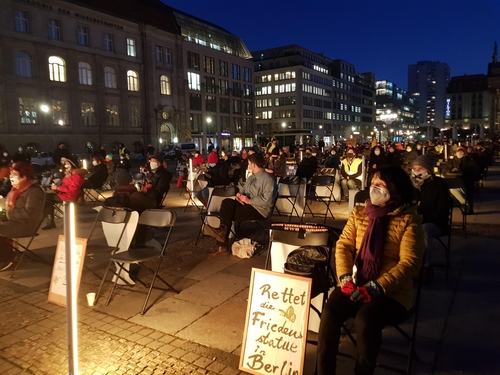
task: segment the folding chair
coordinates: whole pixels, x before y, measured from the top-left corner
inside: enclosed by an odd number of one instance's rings
[[[407,364],[405,369],[397,368],[393,366],[377,363],[377,367],[389,370],[397,373],[410,375],[415,360],[420,361],[415,349],[416,335],[419,315],[421,291],[423,282],[423,267],[421,267],[419,273],[416,284],[416,291],[413,306],[401,320],[389,325],[392,327],[404,337],[409,343]],[[411,326],[411,333],[408,333],[400,326],[405,323],[411,319],[413,319]],[[356,340],[344,323],[343,328],[353,344],[356,345]],[[354,360],[357,359],[348,354],[339,351],[337,354]],[[392,353],[392,350],[387,350],[386,352]],[[401,353],[394,351],[396,355]]]
[[[110,260],[100,284],[99,289],[96,295],[96,302],[101,293],[102,287],[113,262],[117,264],[118,268],[116,272],[111,270],[114,274],[114,282],[106,301],[105,306],[109,305],[111,297],[117,285],[119,278],[129,284],[121,275],[122,271],[129,274],[129,270],[125,269],[125,265],[136,264],[143,267],[151,272],[153,276],[151,283],[147,286],[141,279],[136,280],[148,289],[147,295],[142,308],[141,314],[145,313],[148,301],[157,278],[161,280],[170,289],[178,293],[171,285],[158,275],[162,261],[163,261],[172,230],[176,221],[176,215],[175,211],[160,209],[147,209],[139,216],[139,224],[157,228],[163,228],[167,229],[167,236],[160,250],[152,247],[145,247],[130,249],[128,251],[117,253],[114,250],[111,254]],[[149,261],[156,261],[157,263],[154,270],[145,263]]]
[[[447,227],[447,233],[440,237],[434,237],[442,246],[445,252],[445,257],[446,261],[445,265],[446,269],[446,280],[448,280],[449,273],[450,267],[450,261],[451,239],[451,235],[453,208],[453,206],[451,206],[449,211]],[[447,236],[447,242],[445,243],[442,238]]]
[[[301,246],[325,246],[328,250],[328,264],[324,272],[331,279],[333,287],[335,281],[334,272],[331,266],[332,258],[336,242],[339,236],[336,230],[330,227],[319,224],[272,223],[269,233],[270,238],[266,260],[265,269],[270,269],[275,272],[284,272],[284,265],[290,252]],[[311,308],[316,314],[310,314],[309,330],[316,332],[319,330],[319,321],[322,309],[328,297],[328,291],[320,294],[311,300]],[[312,340],[307,340],[308,343],[317,344],[317,342]]]
[[[17,259],[14,260],[13,263],[17,262],[9,278],[13,278],[16,271],[27,253],[29,257],[33,257],[50,266],[53,265],[30,249],[30,247],[33,241],[39,234],[38,232],[45,218],[44,216],[36,228],[37,228],[35,232],[22,237],[12,238],[12,245],[18,254]],[[29,239],[27,244],[23,245],[19,240],[23,239]]]
[[[301,190],[302,178],[298,176],[286,176],[279,179],[278,186],[278,193],[277,200],[275,205],[275,209],[280,217],[281,213],[278,207],[281,203],[280,200],[284,200],[286,205],[290,205],[289,216],[289,220],[290,222],[294,211],[298,218],[302,217],[298,212],[296,206],[297,201]]]
[[[217,186],[219,187],[214,187],[209,199],[206,209],[202,209],[200,213],[201,223],[197,238],[195,244],[197,244],[201,234],[203,233],[204,226],[208,224],[214,227],[219,227],[212,221],[217,221],[220,216],[220,208],[223,200],[227,198],[235,199],[236,195],[239,190],[236,186]]]
[[[91,202],[95,205],[101,201],[102,200],[103,201],[107,198],[103,195],[103,191],[104,191],[108,190],[103,187],[99,188],[83,188],[84,196],[87,200]]]
[[[465,194],[466,189],[464,184],[461,178],[457,177],[458,178],[446,178],[445,180],[448,187],[451,195],[453,199],[453,207],[459,209],[462,216],[461,224],[456,225],[452,225],[452,227],[460,228],[465,238],[467,233],[466,231],[467,221],[467,203],[465,199],[466,193]]]
[[[326,207],[323,224],[325,223],[329,212],[333,220],[334,218],[333,214],[329,207],[333,197],[333,192],[335,176],[313,176],[311,180],[309,192],[306,196],[306,202],[301,220],[301,222],[306,214],[311,214],[314,219],[315,214],[313,213],[309,203],[307,201],[315,201],[322,202]],[[306,213],[306,209],[309,209],[309,213]]]
[[[100,253],[115,253],[120,249],[121,241],[127,228],[127,224],[131,215],[132,211],[125,208],[117,207],[102,207],[97,214],[89,234],[87,237],[87,246],[86,251],[87,257],[94,259],[94,257]],[[96,228],[98,223],[101,223],[101,227],[105,226],[105,223],[114,224],[122,224],[115,232],[117,236],[117,240],[113,241],[106,239],[101,239],[97,243],[95,239],[97,233]],[[91,269],[91,268],[84,264],[85,268],[87,269],[100,279],[101,277]]]

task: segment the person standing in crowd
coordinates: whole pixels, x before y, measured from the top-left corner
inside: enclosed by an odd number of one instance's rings
[[[70,158],[70,154],[66,147],[66,146],[63,142],[59,142],[59,143],[56,149],[53,153],[52,157],[53,161],[56,166],[60,164],[61,164],[61,158],[65,158],[68,159]]]
[[[394,144],[390,144],[388,148],[387,158],[387,162],[389,166],[391,166],[402,167],[403,163],[403,159],[401,155],[401,153],[396,147]]]
[[[130,171],[131,165],[130,161],[127,157],[126,154],[121,154],[119,164],[118,163],[117,168],[122,168],[126,170],[128,172]]]
[[[99,154],[104,158],[106,158],[106,154],[107,155],[105,150],[104,145],[101,145],[98,151],[98,155]]]
[[[323,153],[324,151],[325,145],[325,141],[324,143],[323,137],[321,137],[318,142],[318,146],[319,152]]]
[[[220,211],[220,225],[217,229],[207,224],[205,227],[208,234],[216,240],[219,247],[217,252],[213,256],[225,255],[230,253],[227,246],[227,242],[232,221],[255,220],[266,219],[273,208],[274,201],[277,191],[277,186],[274,178],[263,169],[264,163],[264,158],[262,154],[254,153],[248,157],[248,169],[253,173],[247,180],[245,184],[237,194],[235,199],[223,199]]]
[[[353,374],[373,374],[382,338],[382,330],[384,326],[401,321],[413,306],[413,278],[417,277],[424,258],[424,235],[421,223],[421,217],[417,212],[417,208],[413,203],[413,188],[409,177],[400,167],[386,167],[378,170],[373,177],[370,189],[370,198],[364,206],[355,206],[336,244],[335,259],[338,284],[329,297],[322,311],[318,336],[317,357],[317,375],[334,375],[336,371],[336,361],[343,322],[354,316],[357,344],[357,356]]]
[[[370,186],[372,177],[377,169],[388,165],[388,161],[384,151],[382,147],[377,145],[378,146],[373,147],[370,154],[369,158],[368,169],[367,182],[367,186]]]
[[[12,159],[9,153],[6,149],[4,149],[1,156],[0,157],[0,164],[3,165],[10,166],[12,162]]]
[[[435,175],[434,172],[435,158],[430,154],[425,154],[420,156],[414,161],[410,178],[415,190],[415,195],[418,206],[418,212],[422,215],[423,223],[423,229],[426,236],[426,262],[424,266],[424,282],[430,282],[433,276],[432,261],[432,247],[433,239],[446,235],[451,229],[448,224],[448,216],[453,203],[446,181],[442,178]]]
[[[146,193],[152,194],[154,195],[157,206],[160,207],[164,195],[167,194],[170,188],[170,183],[173,177],[171,173],[162,166],[163,162],[163,157],[159,152],[154,155],[149,157],[149,173],[146,178],[147,183],[143,186],[141,192]]]
[[[130,157],[130,151],[125,147],[124,143],[120,143],[119,146],[118,154],[121,155],[125,155],[125,156],[128,160]]]
[[[25,162],[30,163],[31,159],[31,156],[27,153],[22,145],[20,145],[19,144],[18,149],[14,155],[13,154],[12,160],[14,163],[19,162]]]
[[[41,230],[45,230],[51,229],[56,227],[54,219],[54,205],[66,201],[71,201],[76,202],[81,196],[83,199],[83,192],[82,187],[85,182],[85,177],[86,170],[77,168],[75,164],[70,159],[61,159],[65,161],[63,165],[64,169],[64,177],[60,186],[52,184],[50,188],[51,190],[45,194],[45,200],[44,213],[47,217],[47,223]]]
[[[266,153],[272,154],[273,151],[276,147],[277,149],[277,142],[276,138],[271,138],[271,141],[267,144],[265,152]]]
[[[411,171],[413,163],[419,155],[418,154],[414,148],[412,144],[407,144],[405,149],[406,151],[402,154],[403,160],[403,169],[410,175]]]
[[[342,178],[341,183],[341,188],[344,199],[347,200],[349,199],[349,190],[357,190],[361,186],[362,182],[362,159],[356,157],[355,152],[353,148],[349,148],[346,153],[346,157],[341,163],[341,174]]]

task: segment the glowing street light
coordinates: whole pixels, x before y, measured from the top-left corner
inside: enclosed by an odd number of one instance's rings
[[[281,124],[282,128],[286,128],[286,123],[284,122]]]
[[[45,113],[48,113],[49,111],[49,106],[46,104],[42,104],[40,107],[41,111]]]

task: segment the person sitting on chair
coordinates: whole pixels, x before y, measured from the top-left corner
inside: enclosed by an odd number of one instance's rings
[[[82,194],[85,181],[85,177],[86,170],[81,168],[76,168],[76,165],[70,159],[65,159],[64,164],[63,163],[65,177],[63,178],[60,187],[53,183],[45,195],[45,204],[44,213],[47,217],[47,223],[41,230],[45,230],[51,229],[56,227],[54,219],[54,205],[59,204],[65,201],[72,201],[76,202]]]
[[[13,250],[11,244],[11,238],[16,238],[30,236],[37,231],[43,217],[44,199],[44,192],[34,179],[34,168],[27,162],[17,162],[12,165],[10,175],[10,180],[12,188],[6,196],[5,206],[6,214],[0,222],[0,271],[10,265],[16,254]]]
[[[141,191],[145,193],[149,192],[153,192],[156,200],[157,206],[160,207],[163,200],[164,194],[167,194],[170,188],[170,183],[173,177],[171,173],[162,166],[163,162],[163,157],[159,152],[148,158],[149,162],[149,166],[148,170],[150,171],[146,178],[147,183],[142,187]]]
[[[306,178],[307,181],[309,181],[317,171],[318,166],[317,165],[317,159],[312,154],[312,150],[308,147],[305,151],[303,159],[300,162],[297,169],[296,175],[300,177]]]
[[[207,206],[209,198],[209,187],[228,185],[230,181],[229,178],[229,168],[225,160],[219,159],[216,152],[211,152],[208,156],[208,162],[209,168],[203,172],[203,180],[207,181],[207,186],[197,192],[196,196],[204,206]],[[201,176],[197,177],[200,179]]]
[[[433,239],[448,234],[449,230],[448,218],[453,202],[447,185],[445,179],[436,176],[433,172],[435,163],[434,157],[430,154],[425,154],[420,156],[414,161],[410,178],[415,189],[415,194],[419,212],[422,216],[423,220],[423,228],[426,238],[426,263],[424,266],[424,282],[430,282],[433,276],[432,263],[432,245]]]
[[[231,225],[233,220],[239,221],[250,220],[263,220],[267,218],[273,209],[274,200],[277,190],[277,185],[273,177],[263,169],[264,163],[264,155],[255,153],[248,157],[248,168],[252,174],[248,178],[244,186],[240,188],[240,192],[236,194],[236,199],[232,199],[228,198],[223,200],[220,209],[220,225],[217,229],[207,224],[205,227],[208,233],[211,237],[215,238],[219,247],[214,256],[229,254],[227,246],[227,241]]]
[[[413,189],[409,176],[400,167],[386,167],[378,170],[373,176],[370,191],[370,197],[365,206],[355,206],[336,244],[335,261],[339,284],[330,295],[322,312],[318,336],[317,363],[318,375],[331,375],[336,373],[336,359],[343,322],[354,316],[357,341],[357,357],[354,374],[372,374],[376,365],[376,360],[380,347],[383,327],[389,324],[401,322],[413,306],[413,292],[412,279],[418,276],[424,254],[424,238],[421,219],[413,202]]]
[[[356,157],[355,150],[351,148],[346,151],[346,157],[341,163],[341,174],[342,178],[341,183],[341,188],[343,196],[347,201],[349,196],[349,190],[357,190],[360,185],[361,187],[362,171],[362,159]]]

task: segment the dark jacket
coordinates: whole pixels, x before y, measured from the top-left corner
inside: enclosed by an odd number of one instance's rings
[[[271,169],[272,170],[274,175],[277,176],[284,176],[286,173],[286,156],[287,155],[283,154],[277,157],[271,157],[269,163],[269,169]]]
[[[326,160],[325,165],[326,168],[332,168],[339,169],[340,165],[340,155],[337,153],[333,155],[331,154],[329,155]]]
[[[44,192],[40,186],[36,183],[34,183],[19,195],[15,202],[14,208],[7,211],[7,215],[8,221],[0,222],[0,236],[11,238],[15,238],[29,236],[36,232],[43,218],[44,200]]]
[[[208,186],[212,187],[216,186],[225,185],[229,185],[229,168],[225,160],[219,160],[215,166],[208,169],[207,174],[211,177],[205,176],[208,182]]]
[[[108,177],[108,170],[106,164],[102,163],[104,164],[99,164],[97,165],[92,173],[87,179],[94,187],[100,189]]]
[[[151,172],[147,177],[151,183],[151,187],[150,191],[154,192],[157,204],[160,205],[164,194],[168,193],[170,187],[170,183],[173,177],[172,174],[161,166],[160,165],[155,172]]]
[[[414,189],[417,202],[418,202],[418,212],[423,216],[423,223],[433,223],[440,227],[445,233],[449,230],[448,225],[448,219],[449,211],[453,203],[448,187],[444,178],[433,176],[425,180],[420,189]]]
[[[399,150],[394,150],[394,152],[388,152],[387,155],[387,161],[388,165],[393,166],[402,167],[403,163],[403,159]]]
[[[312,154],[309,158],[304,156],[302,161],[300,163],[297,170],[296,175],[300,177],[305,177],[309,181],[317,170],[317,160]]]
[[[70,158],[70,154],[68,150],[65,148],[62,149],[58,147],[54,152],[52,158],[56,166],[59,166],[62,157],[69,159]]]

